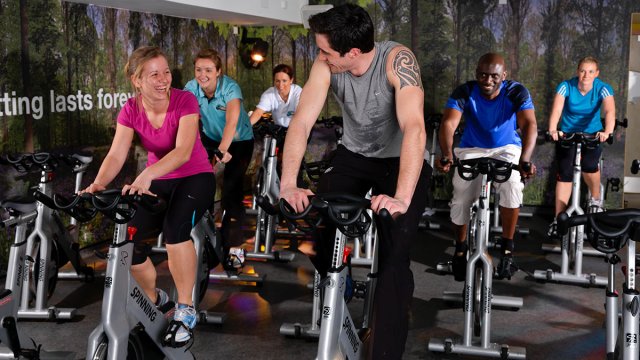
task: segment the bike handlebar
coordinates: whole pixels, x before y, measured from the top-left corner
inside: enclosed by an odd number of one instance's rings
[[[52,198],[39,191],[34,192],[34,197],[46,206],[55,210],[59,210],[63,211],[76,219],[80,222],[87,222],[94,218],[99,212],[118,224],[122,224],[131,221],[137,210],[137,206],[141,206],[151,211],[161,211],[166,205],[162,199],[150,195],[142,194],[144,195],[132,194],[122,195],[122,189],[111,189],[93,193],[74,194],[70,199],[55,193]]]
[[[636,174],[639,172],[640,168],[640,162],[638,159],[634,159],[632,162],[631,169],[630,168],[631,173]]]
[[[457,168],[458,174],[461,178],[467,181],[471,181],[481,174],[488,176],[489,181],[493,181],[497,183],[502,183],[507,181],[510,177],[513,169],[518,169],[518,165],[508,162],[490,158],[482,157],[481,158],[462,160],[456,158],[454,165]]]
[[[343,117],[341,116],[332,116],[330,117],[317,119],[316,124],[321,125],[323,125],[328,128],[331,128],[337,125],[338,126],[343,126]]]
[[[434,113],[436,114],[428,114],[425,118],[425,124],[429,127],[436,130],[439,129],[442,120],[443,114],[439,113]]]
[[[28,173],[34,166],[41,170],[52,170],[57,168],[61,160],[65,163],[73,168],[75,172],[85,171],[92,159],[92,155],[87,155],[75,153],[71,155],[67,154],[43,152],[37,152],[35,153],[27,153],[7,154],[0,156],[0,164],[9,165],[13,167],[20,173]]]
[[[561,146],[566,147],[570,147],[579,144],[591,149],[596,148],[600,143],[599,137],[595,134],[581,132],[567,133],[565,132],[558,140]],[[545,139],[548,141],[553,141],[551,134],[547,131],[545,134]],[[610,134],[606,141],[609,144],[613,144],[613,136],[614,135]]]
[[[286,136],[287,128],[270,122],[260,121],[253,126],[254,132],[257,136],[263,137],[268,135],[277,139],[283,138]]]
[[[612,253],[620,250],[626,243],[629,238],[634,239],[636,230],[640,227],[640,209],[620,209],[605,212],[577,215],[570,217],[564,212],[560,213],[557,218],[557,226],[558,234],[565,235],[570,227],[585,225],[587,237],[592,246],[599,251],[606,253]]]
[[[365,211],[371,207],[371,201],[365,198],[346,193],[327,193],[310,196],[310,204],[305,210],[300,213],[296,213],[291,205],[283,199],[280,200],[280,213],[290,221],[303,220],[308,224],[308,228],[301,228],[296,221],[296,226],[299,230],[307,232],[312,231],[320,225],[321,218],[315,221],[309,215],[312,209],[316,210],[324,215],[344,234],[349,237],[356,237],[364,235],[369,229],[372,220],[368,213]],[[383,208],[378,213],[379,217],[390,225],[395,222],[388,210]]]

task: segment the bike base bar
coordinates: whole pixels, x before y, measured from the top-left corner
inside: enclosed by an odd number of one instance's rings
[[[519,310],[523,305],[523,298],[497,295],[493,295],[491,300],[491,304],[492,308],[497,307],[515,310]],[[460,291],[444,291],[442,299],[448,302],[462,303],[463,299]]]
[[[309,339],[318,339],[320,335],[320,329],[318,325],[314,328],[311,324],[289,323],[285,323],[281,325],[280,330],[281,335],[298,338]]]
[[[220,325],[224,323],[226,319],[227,315],[226,313],[218,313],[210,312],[203,310],[198,312],[198,316],[197,321],[200,324],[215,324]]]
[[[209,280],[233,281],[261,283],[265,281],[266,275],[250,274],[229,274],[225,272],[211,272],[209,275]]]
[[[582,252],[583,255],[599,257],[605,257],[606,254],[603,253],[592,248],[584,246]],[[546,252],[555,253],[561,253],[561,247],[560,245],[550,244],[543,244],[542,246],[542,250]]]
[[[77,315],[76,312],[77,309],[73,308],[61,308],[51,307],[47,309],[37,310],[33,309],[23,310],[18,310],[18,319],[42,319],[46,320],[61,319],[68,320],[72,319]]]
[[[78,274],[77,272],[73,271],[60,271],[58,274],[58,279],[61,280],[90,280],[93,278],[83,274]],[[105,274],[104,270],[103,272],[94,273],[94,278],[98,278],[100,277],[104,278]]]
[[[283,262],[292,262],[295,258],[295,253],[290,251],[284,250],[279,251],[273,251],[269,253],[259,252],[248,252],[245,257],[249,260],[253,259],[268,260],[273,260]]]
[[[492,343],[486,348],[479,346],[467,346],[457,343],[450,339],[441,340],[437,339],[430,339],[428,346],[428,350],[434,352],[452,353],[466,355],[472,355],[505,359],[526,359],[526,349],[522,347],[511,346],[503,344],[503,345]]]
[[[599,276],[595,274],[572,274],[570,273],[564,274],[547,269],[549,270],[536,270],[534,273],[534,279],[540,280],[563,283],[579,284],[580,285],[604,287],[607,285],[607,277]]]

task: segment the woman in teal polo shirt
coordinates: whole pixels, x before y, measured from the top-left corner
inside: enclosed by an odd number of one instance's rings
[[[216,50],[204,49],[197,54],[194,61],[195,69],[195,78],[188,82],[184,88],[196,96],[200,109],[202,124],[202,141],[214,165],[218,162],[225,164],[222,188],[221,206],[224,212],[221,229],[222,238],[225,250],[230,256],[224,263],[226,268],[234,267],[239,269],[244,261],[244,253],[238,248],[229,249],[233,246],[239,246],[243,241],[240,229],[245,213],[243,202],[243,187],[245,174],[252,157],[254,144],[253,133],[248,114],[243,105],[243,98],[241,90],[237,82],[222,73],[222,62]]]
[[[599,79],[599,68],[598,61],[592,57],[585,57],[578,62],[577,76],[560,83],[557,88],[549,119],[549,132],[555,142],[566,133],[582,132],[596,135],[601,143],[606,141],[613,131],[615,123],[615,110],[614,93],[612,87]],[[567,208],[572,191],[573,165],[575,154],[575,148],[566,149],[561,146],[556,145],[556,159],[558,166],[556,189],[555,216]],[[588,200],[588,212],[602,211],[603,207],[600,188],[600,173],[599,162],[602,150],[599,145],[596,149],[582,148],[581,167],[583,178],[589,190],[591,196]],[[557,237],[555,218],[548,229],[548,236],[553,239]],[[604,127],[602,121],[604,117]]]

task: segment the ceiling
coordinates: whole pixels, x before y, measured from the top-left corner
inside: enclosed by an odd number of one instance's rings
[[[308,0],[175,0],[67,0],[71,2],[90,4],[133,11],[167,15],[176,17],[212,20],[237,25],[252,25],[261,26],[302,24],[301,7],[308,4]]]

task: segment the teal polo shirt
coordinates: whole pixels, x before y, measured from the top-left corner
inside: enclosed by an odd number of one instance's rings
[[[253,132],[248,115],[244,107],[242,93],[240,88],[236,81],[223,74],[218,80],[215,93],[213,98],[208,99],[198,83],[194,78],[186,84],[185,89],[195,95],[198,101],[203,126],[203,130],[206,136],[215,141],[220,142],[226,121],[226,106],[229,101],[235,99],[240,99],[241,107],[239,118],[233,141],[241,141],[253,139]]]

